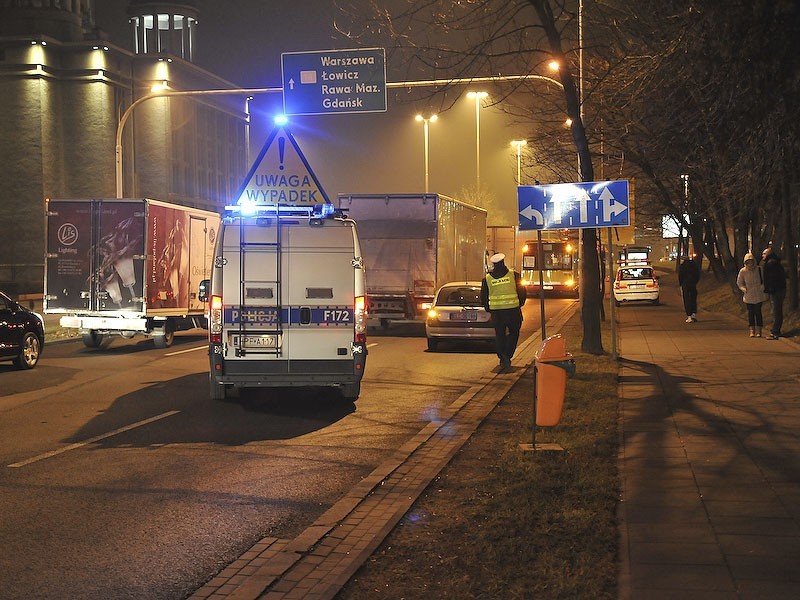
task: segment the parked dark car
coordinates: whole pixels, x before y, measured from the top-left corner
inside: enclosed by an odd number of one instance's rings
[[[42,317],[22,306],[4,293],[0,291],[0,360],[12,360],[17,368],[24,369],[32,369],[38,363],[44,344],[44,323]]]

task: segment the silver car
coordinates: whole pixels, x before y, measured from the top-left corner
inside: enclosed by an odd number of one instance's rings
[[[482,306],[480,297],[481,281],[447,283],[438,290],[426,320],[427,348],[434,352],[441,342],[471,340],[494,341],[495,337],[491,316]]]

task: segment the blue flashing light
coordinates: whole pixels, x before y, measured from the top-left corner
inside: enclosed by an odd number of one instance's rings
[[[282,126],[287,124],[288,122],[288,117],[284,114],[279,114],[274,117],[274,121],[275,125],[277,125]]]
[[[287,205],[261,204],[250,201],[244,201],[237,205],[226,205],[224,211],[224,216],[230,218],[235,218],[237,215],[243,217],[266,216],[276,216],[280,215],[293,216],[307,215],[308,217],[316,219],[326,219],[340,217],[344,216],[343,210],[338,209],[331,203],[327,203],[303,206],[299,205]]]
[[[244,216],[250,216],[255,214],[257,210],[257,206],[255,202],[247,200],[245,200],[240,203],[240,214]]]
[[[315,209],[314,212],[317,213],[317,209],[319,209],[318,213],[321,217],[325,217],[333,215],[335,211],[334,205],[330,203],[323,203],[325,204],[315,205]]]

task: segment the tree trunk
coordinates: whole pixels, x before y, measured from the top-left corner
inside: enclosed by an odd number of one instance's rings
[[[560,65],[558,76],[563,87],[567,110],[567,114],[572,121],[571,132],[580,162],[580,176],[582,182],[591,182],[594,178],[590,149],[581,115],[580,101],[570,67],[562,48],[560,33],[557,28],[549,0],[529,0],[536,12],[547,38],[551,53]],[[600,276],[598,263],[597,236],[597,229],[585,229],[583,233],[581,274],[580,287],[583,330],[582,351],[598,355],[603,353],[601,333],[601,310],[602,300],[600,288]]]

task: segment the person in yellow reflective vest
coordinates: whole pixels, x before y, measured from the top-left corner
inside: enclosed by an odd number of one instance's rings
[[[505,256],[502,252],[490,256],[491,270],[482,281],[481,292],[481,298],[484,308],[491,314],[495,331],[496,351],[500,361],[499,367],[503,370],[509,368],[517,345],[523,320],[521,308],[525,303],[527,296],[519,274],[510,269],[504,264]]]

